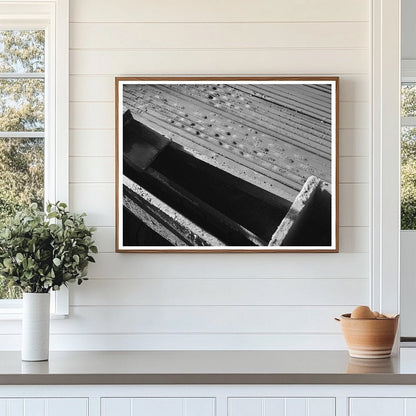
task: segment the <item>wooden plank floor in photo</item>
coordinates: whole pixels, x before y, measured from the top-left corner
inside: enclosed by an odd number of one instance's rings
[[[134,119],[194,154],[197,158],[278,196],[292,203],[309,177],[315,176],[326,182],[331,183],[331,85],[215,84],[133,84],[124,86],[123,97],[124,112],[129,110]]]

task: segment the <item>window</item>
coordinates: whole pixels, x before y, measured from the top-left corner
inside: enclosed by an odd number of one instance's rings
[[[68,201],[68,0],[52,0],[48,2],[33,0],[29,2],[21,0],[0,0],[0,197],[0,221],[11,212],[13,207],[34,201],[41,205],[46,201]],[[18,290],[5,288],[0,279],[0,313],[18,311],[22,305],[18,299],[21,295]],[[67,313],[68,300],[66,291],[64,290],[53,295],[53,312],[61,314]]]
[[[0,185],[0,221],[12,215],[13,211],[33,202],[43,207],[44,201],[44,159],[45,137],[45,30],[0,30]],[[9,298],[21,298],[21,292],[17,288],[7,287],[0,277],[0,299]]]
[[[401,221],[400,244],[400,257],[401,315],[401,340],[405,346],[414,346],[416,331],[416,323],[413,318],[416,311],[414,296],[416,281],[414,277],[415,262],[414,249],[416,242],[416,131],[416,60],[402,60],[401,110]]]
[[[409,68],[403,77],[401,91],[401,230],[416,230],[416,70],[412,77],[413,68]]]

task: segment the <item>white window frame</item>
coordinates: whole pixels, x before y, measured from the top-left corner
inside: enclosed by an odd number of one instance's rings
[[[387,313],[400,313],[400,307],[400,124],[400,92],[401,80],[400,57],[401,41],[400,37],[401,29],[401,2],[394,0],[372,0],[372,97],[370,109],[370,115],[372,122],[372,143],[371,154],[372,172],[371,191],[372,195],[370,208],[372,221],[371,234],[371,269],[370,306],[375,310]]]
[[[69,198],[68,151],[69,143],[69,0],[0,0],[0,29],[20,29],[45,30],[45,141],[45,201],[57,201],[68,202]],[[68,290],[63,286],[60,291],[52,291],[51,302],[51,314],[57,316],[66,316],[69,312]],[[0,319],[20,318],[21,314],[21,300],[0,300]]]

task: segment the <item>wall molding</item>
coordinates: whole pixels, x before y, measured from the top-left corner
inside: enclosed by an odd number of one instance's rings
[[[373,309],[389,313],[399,313],[400,309],[400,174],[400,54],[401,0],[373,0],[372,5],[372,68],[372,103],[370,107],[372,123],[372,194],[371,213],[372,217],[371,256],[371,305]]]

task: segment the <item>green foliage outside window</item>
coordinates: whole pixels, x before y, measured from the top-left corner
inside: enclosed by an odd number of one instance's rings
[[[34,202],[43,207],[44,199],[44,138],[13,138],[0,136],[0,223],[3,223],[16,212]],[[40,78],[15,78],[11,76],[0,80],[0,132],[44,132],[44,80]],[[0,73],[43,73],[45,69],[45,31],[20,31],[0,30]],[[0,278],[0,298],[17,298],[22,295],[17,288],[9,288],[4,280]]]
[[[406,230],[412,230],[416,229],[416,127],[403,127],[401,133],[401,229]],[[404,84],[402,87],[402,102],[401,113],[402,117],[416,117],[416,86],[413,84]]]
[[[416,229],[416,128],[402,128],[402,139],[401,158],[402,162],[401,175],[401,229],[408,230]]]

